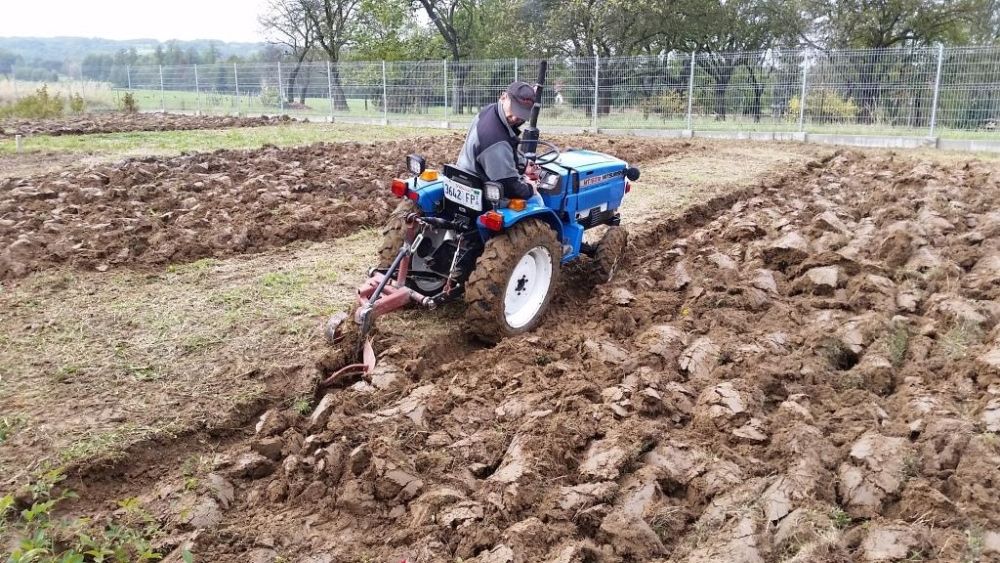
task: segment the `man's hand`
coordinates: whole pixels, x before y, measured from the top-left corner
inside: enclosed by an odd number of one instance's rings
[[[527,179],[534,181],[538,181],[538,172],[540,168],[538,165],[533,162],[528,162],[525,168],[524,176],[525,175]]]

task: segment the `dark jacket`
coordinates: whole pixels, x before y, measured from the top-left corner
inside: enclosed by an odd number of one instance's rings
[[[520,131],[508,124],[499,103],[494,103],[483,108],[473,121],[455,166],[468,172],[479,174],[483,179],[501,183],[504,188],[504,197],[526,199],[532,197],[534,191],[531,185],[520,181],[519,160],[516,152]]]

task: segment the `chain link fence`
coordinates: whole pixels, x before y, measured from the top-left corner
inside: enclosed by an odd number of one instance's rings
[[[650,57],[572,58],[551,59],[543,103],[545,124],[597,129],[806,132],[1000,139],[1000,48],[931,48],[821,51],[775,49],[751,52],[674,52]],[[364,119],[377,122],[431,122],[461,126],[516,79],[534,82],[539,61],[505,59],[464,61],[251,63],[173,66],[127,66],[84,70],[49,85],[50,91],[82,94],[92,110],[117,108],[126,92],[132,94],[140,110],[218,114],[285,114],[312,119]],[[17,79],[15,67],[0,78],[0,101],[24,96],[40,85]]]

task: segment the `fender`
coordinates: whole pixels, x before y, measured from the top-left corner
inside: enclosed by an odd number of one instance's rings
[[[503,216],[505,228],[509,228],[521,221],[530,218],[537,218],[543,220],[554,230],[564,249],[563,263],[568,262],[580,254],[571,249],[579,248],[578,242],[582,240],[583,228],[578,232],[569,225],[564,225],[555,212],[546,207],[538,205],[530,205],[518,212],[508,208],[499,208],[495,210]],[[498,234],[487,229],[477,222],[477,226],[481,236],[484,241]],[[568,245],[570,249],[566,250]]]
[[[440,181],[423,182],[414,177],[409,187],[412,192],[417,194],[417,204],[425,214],[432,216],[438,208],[438,204],[444,199],[444,184]]]

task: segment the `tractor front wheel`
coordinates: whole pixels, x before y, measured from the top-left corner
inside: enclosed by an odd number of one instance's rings
[[[597,246],[594,257],[603,276],[609,281],[621,267],[627,257],[628,233],[622,226],[610,226],[603,235]]]
[[[517,224],[505,232],[488,240],[466,287],[465,298],[467,303],[466,322],[468,331],[483,341],[494,343],[505,337],[528,332],[538,325],[550,302],[559,278],[562,255],[562,248],[552,228],[542,220],[528,219]]]

